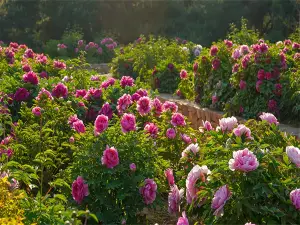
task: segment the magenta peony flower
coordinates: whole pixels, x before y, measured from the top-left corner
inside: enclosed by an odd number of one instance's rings
[[[292,44],[292,48],[295,49],[300,49],[300,43],[293,42],[295,43]]]
[[[237,64],[234,64],[233,68],[232,66],[232,73],[234,73],[238,72],[239,68],[239,64],[235,63]]]
[[[176,133],[175,129],[171,128],[168,128],[166,132],[166,136],[170,139],[174,139],[176,137]]]
[[[289,39],[285,40],[284,41],[284,45],[292,45],[292,41]]]
[[[268,110],[270,111],[274,111],[272,112],[277,111],[277,102],[274,100],[272,99],[268,101]]]
[[[100,99],[102,95],[102,89],[97,89],[92,87],[92,88],[89,89],[84,97],[84,99],[88,100],[89,101]]]
[[[267,80],[271,80],[272,78],[272,73],[270,72],[266,72],[265,75]]]
[[[134,79],[128,76],[123,76],[120,81],[120,85],[124,88],[127,86],[133,86],[134,84]]]
[[[256,156],[250,151],[246,148],[244,150],[240,150],[236,151],[233,152],[233,159],[230,159],[229,163],[229,167],[232,171],[237,170],[245,172],[249,172],[255,170],[259,166],[259,162],[257,160]]]
[[[78,176],[76,180],[72,183],[72,195],[74,200],[80,205],[84,198],[85,197],[89,195],[88,184],[85,184],[85,182],[81,176]]]
[[[176,127],[177,126],[185,126],[186,124],[184,117],[181,113],[174,113],[172,116],[171,120],[171,124]]]
[[[113,115],[113,112],[111,106],[110,107],[109,103],[106,102],[102,107],[100,111],[99,110],[99,115],[102,115],[100,114],[107,116],[109,120],[112,119]]]
[[[199,67],[199,65],[196,61],[193,65],[193,71],[196,72],[197,72],[197,71]]]
[[[22,68],[23,71],[26,72],[26,73],[31,71],[31,67],[27,64],[25,65],[23,65]]]
[[[245,90],[247,86],[247,83],[243,80],[241,80],[239,84],[239,86],[241,90]]]
[[[34,85],[37,85],[39,83],[37,75],[32,71],[29,72],[23,75],[23,81],[26,83],[30,83]]]
[[[296,210],[300,211],[300,189],[296,189],[292,191],[291,191],[290,195],[290,199],[292,202],[296,209]]]
[[[198,144],[191,144],[182,152],[181,156],[182,154],[182,158],[184,158],[188,157],[189,154],[192,153],[195,155],[199,152],[199,148]]]
[[[94,132],[95,136],[97,136],[105,131],[108,127],[108,117],[104,115],[98,115],[94,123]]]
[[[158,133],[158,127],[153,123],[147,123],[144,128],[144,129],[146,132],[146,134],[149,134],[152,138],[156,138]]]
[[[189,225],[189,222],[185,212],[183,212],[182,215],[182,217],[179,217],[177,224],[178,225]]]
[[[229,40],[225,39],[224,42],[227,47],[230,48],[233,46],[233,42]]]
[[[109,79],[103,82],[102,81],[101,88],[107,89],[109,86],[113,86],[115,82],[115,79],[113,78],[109,78]]]
[[[84,97],[87,93],[88,92],[84,89],[79,89],[77,90],[76,91],[75,96],[76,98],[80,97]]]
[[[134,93],[131,97],[131,100],[135,102],[139,100],[141,97],[138,93]]]
[[[117,102],[117,109],[119,113],[123,113],[132,103],[131,96],[129,94],[125,94],[119,98]]]
[[[200,167],[199,165],[195,165],[191,171],[190,171],[186,180],[186,193],[187,203],[190,204],[195,200],[197,199],[197,193],[201,190],[201,186],[199,189],[196,185],[197,182],[200,178],[202,182],[206,182],[206,178],[205,175],[208,175],[212,172],[206,167],[208,166],[204,166]]]
[[[268,46],[266,43],[260,43],[260,45],[259,52],[262,53],[266,53],[267,52],[269,47]]]
[[[263,83],[263,81],[262,80],[258,80],[256,83],[256,91],[259,92],[260,92],[260,87]]]
[[[27,89],[23,88],[19,88],[15,93],[14,96],[14,100],[18,101],[19,102],[27,100],[30,94]]]
[[[221,62],[218,58],[215,58],[212,62],[212,66],[213,70],[218,70],[220,68]]]
[[[140,188],[140,193],[143,197],[144,203],[148,205],[149,204],[153,203],[156,197],[157,186],[153,179],[148,179],[150,178],[144,180],[144,186]]]
[[[233,117],[221,118],[223,119],[219,120],[219,124],[221,129],[223,132],[228,131],[232,131],[233,129],[237,124],[237,120],[236,118],[232,116]]]
[[[47,72],[43,71],[38,75],[42,78],[46,78],[47,80],[48,76]]]
[[[143,89],[140,88],[140,89],[135,92],[140,95],[142,97],[148,96],[148,94],[147,90]]]
[[[245,55],[242,60],[242,66],[244,69],[247,68],[248,64],[250,60],[250,56],[249,55]]]
[[[10,136],[5,137],[1,142],[0,144],[3,145],[7,145],[12,142],[13,138],[13,137],[9,135]]]
[[[211,47],[210,52],[211,57],[212,56],[216,56],[218,52],[218,47],[214,45],[214,46]]]
[[[241,45],[239,51],[240,49],[240,53],[241,55],[245,55],[249,53],[250,51],[248,46],[246,45]]]
[[[68,123],[71,128],[73,127],[73,123],[78,121],[79,120],[76,114],[71,116],[68,118]]]
[[[46,56],[43,54],[37,54],[36,56],[36,60],[37,62],[42,64],[45,65],[46,65],[48,60],[47,56]]]
[[[175,183],[173,174],[173,170],[169,168],[170,169],[167,169],[164,173],[167,179],[169,186],[173,186]]]
[[[152,101],[152,107],[154,110],[154,112],[156,116],[160,116],[163,111],[163,104],[161,102],[158,98],[154,98]]]
[[[269,124],[273,124],[278,125],[279,123],[277,120],[277,119],[273,114],[269,113],[262,112],[264,113],[258,117],[263,121],[267,121]]]
[[[66,98],[68,94],[68,89],[64,84],[60,83],[59,83],[53,88],[52,92],[52,96],[59,98],[60,97]]]
[[[103,50],[100,46],[97,50],[97,53],[101,55],[103,52]]]
[[[79,40],[78,43],[78,47],[81,47],[83,44],[83,40]]]
[[[130,170],[134,172],[136,171],[136,167],[135,163],[131,163],[129,166]]]
[[[208,131],[214,130],[213,129],[213,128],[210,122],[208,121],[204,121],[206,122],[202,121],[203,127]]]
[[[27,58],[32,58],[33,60],[34,56],[34,53],[32,49],[27,49],[24,54],[24,57]]]
[[[173,71],[174,67],[175,68],[174,64],[170,63],[167,65],[167,68],[171,71]]]
[[[178,105],[177,107],[176,103],[169,101],[165,101],[163,105],[163,111],[167,111],[169,110],[174,113],[177,112],[178,109]]]
[[[102,165],[104,165],[108,168],[110,169],[113,168],[119,164],[119,158],[117,149],[116,149],[113,147],[109,148],[109,146],[108,145],[105,151],[104,149],[103,155],[101,159]]]
[[[241,49],[235,49],[232,54],[232,58],[236,60],[239,58],[240,58],[241,55],[240,50]]]
[[[82,120],[78,120],[76,121],[72,124],[72,128],[78,132],[79,133],[85,133],[86,129],[85,130],[85,126]]]
[[[299,148],[292,146],[287,146],[286,148],[286,152],[291,162],[293,162],[296,166],[296,167],[300,168],[300,152]]]
[[[136,120],[134,115],[132,114],[128,114],[126,113],[122,116],[121,123],[122,132],[127,133],[127,132],[136,130]]]
[[[212,97],[212,104],[214,104],[218,102],[218,96],[214,95]]]
[[[234,132],[235,136],[240,137],[243,135],[248,139],[252,140],[254,138],[252,137],[251,136],[251,130],[247,127],[245,125],[239,124],[237,128],[233,129],[233,134]]]
[[[184,192],[183,188],[182,190],[181,188],[180,192],[176,184],[171,187],[171,191],[168,196],[168,212],[172,214],[173,213],[178,213],[180,210],[180,201],[183,196]]]
[[[180,73],[180,77],[181,79],[185,79],[189,76],[188,75],[186,70],[182,69]]]
[[[214,215],[218,217],[221,216],[223,216],[224,211],[223,209],[226,202],[230,198],[232,193],[230,191],[228,185],[224,185],[218,189],[214,195],[214,199],[213,197],[211,208],[215,210],[213,214]]]
[[[148,97],[141,97],[137,102],[137,110],[141,116],[147,115],[151,110],[151,99]]]
[[[190,137],[188,135],[184,134],[180,134],[182,140],[187,144],[193,143],[192,142],[192,141]]]
[[[66,64],[60,61],[56,60],[55,60],[53,64],[53,67],[56,69],[66,69]]]
[[[277,96],[281,96],[282,92],[282,85],[279,83],[278,83],[274,85],[275,89],[274,92]]]
[[[32,113],[36,116],[41,116],[41,108],[39,107],[35,107],[32,109]]]

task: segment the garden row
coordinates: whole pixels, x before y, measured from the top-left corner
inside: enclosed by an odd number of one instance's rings
[[[156,209],[159,205],[161,211],[171,219],[175,217],[178,225],[199,224],[243,224],[251,222],[257,224],[297,224],[300,218],[300,191],[299,187],[300,143],[293,137],[280,132],[277,119],[273,114],[265,113],[260,116],[261,121],[251,120],[239,125],[235,117],[221,118],[217,127],[213,127],[209,121],[205,121],[202,130],[192,129],[188,120],[179,112],[177,104],[167,101],[162,103],[148,85],[128,76],[107,79],[87,70],[84,57],[66,61],[53,60],[47,55],[35,53],[25,45],[10,43],[8,47],[0,48],[0,86],[1,92],[0,105],[1,169],[0,224],[144,224],[151,223],[141,213],[145,207]],[[155,221],[150,221],[161,223],[158,215]],[[182,57],[190,57],[186,53],[182,53]]]
[[[300,124],[300,75],[299,71],[300,59],[300,44],[294,41],[287,40],[273,44],[263,40],[247,31],[249,35],[239,33],[229,35],[232,41],[226,40],[213,43],[210,48],[203,48],[199,45],[185,41],[160,38],[141,39],[141,41],[122,48],[112,62],[112,74],[116,77],[126,75],[134,78],[138,77],[143,81],[149,83],[155,89],[162,93],[174,93],[183,98],[194,100],[202,106],[223,111],[229,116],[235,115],[247,118],[258,118],[262,112],[269,112],[274,114],[283,122]]]

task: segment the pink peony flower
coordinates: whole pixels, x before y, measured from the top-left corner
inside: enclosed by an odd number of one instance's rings
[[[109,79],[103,82],[102,81],[101,88],[107,89],[109,86],[113,86],[115,82],[115,79],[113,78],[109,78]]]
[[[204,166],[200,167],[199,165],[195,165],[191,171],[190,171],[186,180],[186,193],[187,203],[190,204],[195,200],[197,199],[197,193],[201,190],[201,186],[199,189],[196,185],[197,182],[200,178],[202,182],[206,182],[206,178],[205,175],[208,175],[212,172],[206,167],[208,166]]]
[[[99,115],[102,115],[100,114],[107,116],[109,120],[112,119],[113,115],[113,112],[111,106],[110,107],[109,103],[106,102],[102,107],[100,111],[99,110]]]
[[[215,56],[218,52],[218,47],[214,45],[215,46],[212,46],[210,50],[210,54],[211,56]]]
[[[227,47],[230,48],[233,46],[233,42],[229,40],[225,39],[224,42]]]
[[[27,89],[23,88],[19,88],[14,95],[14,100],[18,101],[19,102],[27,100],[30,94]]]
[[[272,73],[271,72],[267,72],[265,73],[266,77],[267,80],[271,80],[272,78]]]
[[[72,128],[78,132],[79,133],[85,133],[85,129],[86,131],[84,124],[82,120],[78,120],[76,121],[72,124]]]
[[[136,167],[135,163],[131,163],[129,166],[130,170],[134,172],[136,171]]]
[[[59,98],[60,97],[66,98],[68,94],[68,89],[64,84],[60,83],[59,83],[53,88],[52,92],[52,96]]]
[[[113,168],[119,164],[119,158],[117,149],[116,149],[113,147],[109,148],[109,146],[108,145],[105,151],[104,149],[103,155],[101,159],[102,165],[104,165],[108,168],[110,169]]]
[[[84,198],[85,197],[89,195],[88,184],[85,184],[85,183],[84,179],[80,176],[78,176],[76,180],[72,183],[72,195],[74,200],[80,205]]]
[[[151,99],[148,97],[141,97],[137,102],[137,110],[141,116],[143,116],[147,114],[151,111]]]
[[[171,191],[168,196],[168,212],[172,214],[173,213],[178,213],[180,210],[180,201],[183,196],[184,192],[183,188],[182,190],[181,188],[180,192],[177,186],[178,185],[175,185],[171,187]]]
[[[232,58],[236,60],[239,58],[240,58],[241,55],[240,50],[241,49],[235,49],[232,54]]]
[[[182,154],[182,158],[184,158],[188,157],[189,154],[192,153],[195,155],[199,152],[199,148],[198,144],[191,144],[182,152],[181,156]]]
[[[289,39],[285,40],[284,41],[284,45],[292,45],[292,41]]]
[[[232,66],[232,73],[234,73],[238,72],[239,68],[239,64],[235,63],[237,64],[234,64],[233,68]]]
[[[174,113],[177,112],[178,108],[178,105],[177,107],[176,103],[168,101],[165,101],[163,105],[163,111],[167,111],[169,110]]]
[[[23,81],[26,83],[30,83],[34,85],[37,85],[39,83],[37,75],[32,71],[29,72],[23,75]]]
[[[78,121],[79,120],[76,114],[71,116],[68,118],[68,123],[71,128],[73,127],[73,123]]]
[[[245,55],[242,60],[242,66],[244,69],[247,68],[248,64],[250,60],[250,56],[249,55]]]
[[[214,215],[218,217],[223,215],[224,211],[223,209],[226,202],[230,198],[232,194],[229,189],[228,185],[224,185],[218,189],[214,195],[214,199],[213,197],[211,208],[215,210],[213,214]]]
[[[286,152],[291,162],[293,162],[296,166],[296,167],[300,168],[300,149],[296,147],[292,146],[287,146],[286,148]]]
[[[131,97],[131,100],[135,102],[139,100],[141,97],[138,93],[134,93]]]
[[[38,75],[42,78],[46,78],[47,80],[48,76],[47,72],[43,71]]]
[[[258,80],[256,83],[256,91],[259,92],[260,92],[260,87],[263,83],[263,81],[262,80]]]
[[[178,225],[189,225],[189,222],[185,212],[183,212],[182,215],[182,217],[179,217],[177,224]]]
[[[259,166],[259,162],[257,160],[256,156],[250,151],[246,148],[244,150],[240,150],[236,151],[233,152],[233,159],[230,159],[229,163],[229,167],[232,171],[237,170],[245,172],[249,172],[255,170]]]
[[[164,173],[167,179],[169,186],[173,186],[175,183],[173,174],[173,170],[169,168],[170,169],[167,169]]]
[[[31,67],[27,64],[22,66],[22,70],[25,72],[30,72],[31,71]]]
[[[213,128],[210,122],[208,121],[204,121],[206,122],[202,121],[203,125],[204,128],[208,131],[214,130],[213,129]]]
[[[295,49],[300,49],[300,43],[293,42],[295,43],[292,44],[292,48]]]
[[[269,124],[273,124],[278,125],[279,123],[277,120],[277,119],[273,114],[269,113],[262,112],[264,113],[258,117],[263,121],[267,121]]]
[[[129,114],[125,113],[122,117],[121,122],[122,132],[127,133],[127,132],[136,130],[136,120],[134,115],[133,114]]]
[[[218,70],[220,68],[221,62],[218,58],[215,58],[214,60],[213,58],[212,65],[213,70]]]
[[[75,141],[75,139],[72,135],[69,139],[70,144],[71,143],[74,143]]]
[[[148,205],[149,204],[153,203],[156,197],[157,186],[153,179],[148,179],[150,178],[144,180],[144,186],[140,188],[140,193],[143,197],[144,203]]]
[[[300,189],[296,189],[290,192],[290,200],[291,200],[293,205],[295,206],[296,210],[300,211]]]
[[[132,103],[131,96],[129,94],[125,94],[119,98],[117,102],[117,109],[119,113],[123,113]]]
[[[260,43],[260,45],[259,52],[262,53],[266,53],[267,52],[269,47],[268,46],[266,43]]]
[[[166,132],[166,136],[170,139],[174,139],[176,137],[176,133],[175,129],[171,128],[168,128]]]
[[[233,134],[234,132],[235,136],[240,137],[243,135],[248,139],[252,140],[254,138],[252,137],[251,136],[251,130],[247,127],[245,125],[239,124],[237,128],[233,129]]]
[[[140,89],[135,92],[140,95],[142,97],[148,96],[148,94],[147,90],[143,89],[140,88]]]
[[[180,77],[181,79],[185,79],[189,76],[188,75],[186,70],[182,69],[180,73]]]
[[[98,55],[99,54],[102,54],[103,52],[103,50],[100,46],[97,50]]]
[[[124,88],[127,86],[133,86],[134,84],[134,79],[128,76],[123,76],[120,81],[120,85]]]
[[[108,117],[104,115],[98,115],[94,123],[94,132],[95,136],[97,136],[105,131],[108,127]]]
[[[42,64],[46,65],[48,60],[47,56],[46,56],[43,54],[37,54],[36,59],[37,62]]]
[[[5,137],[1,142],[0,144],[3,145],[7,145],[12,142],[13,138],[13,137],[9,135],[10,136]]]
[[[240,54],[243,55],[248,54],[250,51],[248,46],[246,45],[241,45],[240,48]]]
[[[32,109],[32,113],[36,116],[41,116],[41,108],[39,107],[35,107]]]
[[[186,124],[184,117],[181,113],[174,113],[172,116],[171,120],[171,124],[174,126],[185,126]]]
[[[37,101],[44,100],[44,99],[47,100],[53,100],[53,98],[50,92],[48,91],[44,88],[42,88],[38,94],[38,96],[36,98]]]
[[[87,92],[85,96],[84,95],[84,99],[88,100],[89,101],[100,99],[102,95],[102,89],[90,88]]]
[[[160,116],[163,111],[163,105],[159,99],[158,98],[154,98],[156,99],[153,99],[152,103],[152,107],[154,110],[156,116]]]
[[[55,60],[53,64],[54,68],[57,69],[66,69],[66,64],[60,61],[56,60]]]
[[[27,49],[24,54],[24,57],[27,58],[32,58],[33,60],[34,56],[34,53],[32,49]]]
[[[193,143],[192,142],[192,141],[190,137],[188,135],[184,134],[180,134],[182,140],[187,144]]]
[[[241,90],[245,90],[247,86],[247,83],[243,80],[241,80],[239,84],[239,86]]]
[[[199,67],[199,65],[196,61],[193,65],[193,71],[196,72],[197,72],[197,71]]]
[[[212,103],[214,104],[218,102],[218,96],[214,95],[212,97]]]
[[[144,129],[146,132],[146,134],[149,134],[152,138],[156,138],[158,133],[158,127],[153,123],[147,123],[144,128]]]
[[[232,131],[233,129],[237,124],[237,120],[236,118],[232,116],[233,117],[221,118],[223,119],[219,120],[219,124],[221,129],[223,132],[228,131]]]
[[[84,97],[87,93],[88,92],[84,89],[79,89],[77,90],[76,91],[75,96],[76,98],[80,97]]]

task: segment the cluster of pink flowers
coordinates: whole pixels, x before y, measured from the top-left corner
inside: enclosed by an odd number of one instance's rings
[[[102,165],[104,165],[108,168],[110,169],[113,168],[119,164],[119,158],[117,149],[113,148],[115,147],[109,147],[108,145],[105,151],[104,149],[103,155],[101,159]]]
[[[142,196],[145,204],[148,204],[146,205],[153,203],[156,198],[157,185],[153,179],[148,179],[150,178],[146,179],[145,178],[144,184],[145,185],[140,188],[140,193]]]
[[[56,59],[53,63],[54,68],[59,69],[66,69],[66,64],[63,62],[57,60]]]
[[[80,176],[78,176],[76,180],[72,183],[72,195],[74,200],[79,204],[81,204],[84,198],[85,197],[89,195],[88,184],[85,183],[84,179]]]
[[[74,116],[70,116],[68,122],[68,123],[72,129],[76,130],[79,133],[85,133],[85,126],[82,120],[78,119],[77,116],[78,115],[72,115]]]
[[[296,167],[300,168],[300,149],[296,147],[292,146],[287,146],[286,148],[286,152],[291,162],[293,162],[296,166]]]
[[[255,170],[259,166],[259,162],[257,160],[256,156],[250,151],[246,148],[244,150],[234,151],[233,154],[233,159],[230,159],[229,163],[229,167],[232,171],[237,170],[244,172],[249,172]]]

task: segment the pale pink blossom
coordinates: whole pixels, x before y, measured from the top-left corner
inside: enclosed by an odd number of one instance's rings
[[[292,146],[287,146],[286,148],[286,152],[288,156],[288,157],[292,163],[293,162],[296,166],[296,167],[300,168],[300,149],[296,147]]]
[[[249,128],[242,124],[239,124],[237,128],[233,129],[233,134],[234,132],[235,136],[240,137],[243,135],[248,139],[252,140],[254,138],[251,135],[251,130]]]
[[[300,189],[296,189],[290,192],[290,200],[291,200],[293,205],[295,206],[296,210],[300,211]]]
[[[273,114],[269,113],[262,112],[264,113],[258,117],[263,121],[267,121],[269,124],[273,124],[278,125],[279,123],[277,120],[277,119]]]
[[[214,215],[218,217],[223,215],[224,211],[223,209],[226,202],[231,196],[231,193],[229,189],[228,185],[224,185],[218,189],[214,195],[214,199],[213,197],[211,208],[215,210],[213,214]]]
[[[223,132],[228,131],[232,131],[233,129],[237,124],[237,120],[236,118],[232,116],[233,117],[221,118],[223,119],[219,120],[219,124],[221,129]]]
[[[188,157],[187,156],[191,153],[193,153],[195,155],[199,152],[199,148],[198,144],[191,144],[182,152],[181,156],[182,154],[182,158]]]
[[[168,196],[168,212],[172,214],[174,213],[178,213],[180,210],[180,201],[183,196],[184,192],[184,189],[179,190],[177,186],[178,185],[175,185],[171,187],[171,191]]]
[[[40,100],[46,99],[53,100],[53,98],[50,92],[48,91],[44,88],[42,88],[38,94],[38,96],[36,98],[37,101],[42,101]]]
[[[117,102],[117,109],[119,113],[123,113],[133,102],[132,103],[131,96],[129,94],[125,94],[119,98]]]
[[[178,225],[189,225],[189,222],[185,212],[183,212],[182,215],[182,217],[179,217],[177,224]]]
[[[259,163],[255,155],[250,151],[246,148],[244,150],[240,150],[236,151],[233,152],[233,159],[230,159],[229,163],[229,167],[232,171],[237,170],[245,172],[249,172],[255,170],[259,165]]]
[[[203,125],[204,128],[208,131],[214,130],[213,129],[213,128],[210,122],[208,121],[204,121],[206,122],[202,121]]]

